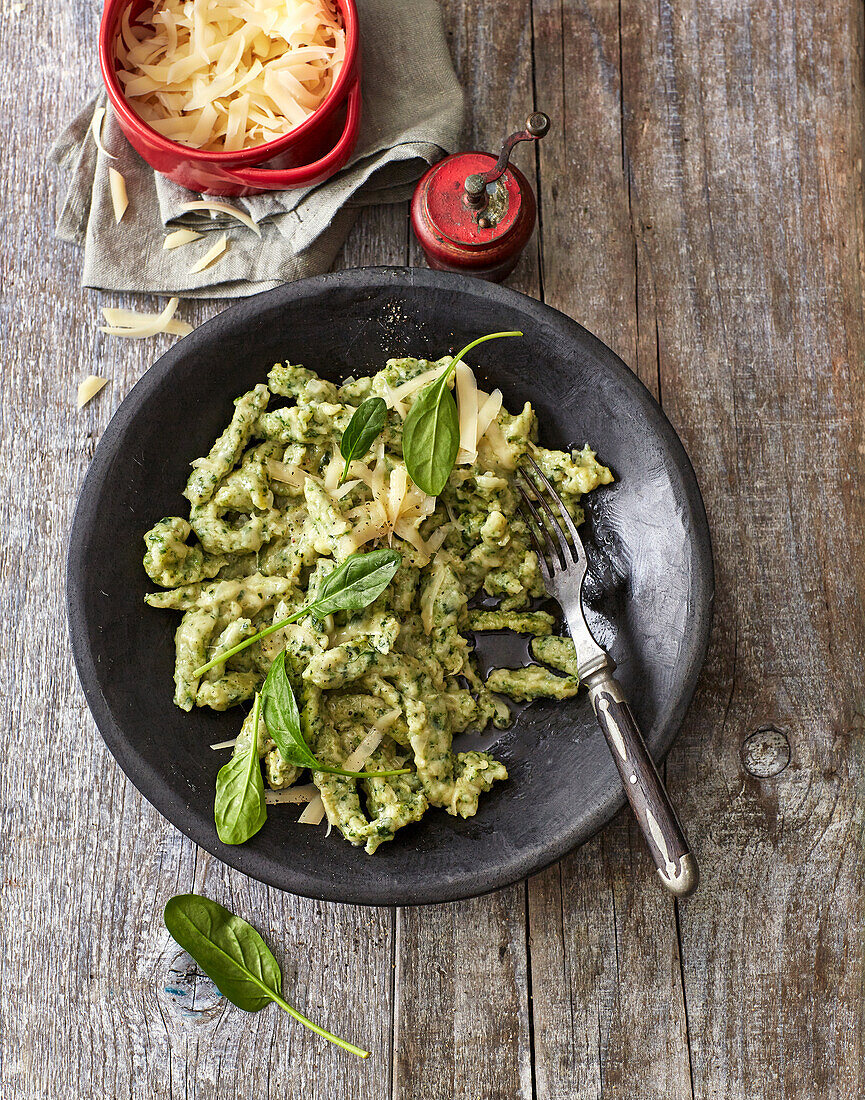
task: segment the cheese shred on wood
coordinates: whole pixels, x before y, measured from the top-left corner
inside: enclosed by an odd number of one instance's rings
[[[115,45],[119,80],[134,111],[154,129],[171,140],[209,151],[236,151],[276,140],[307,119],[327,97],[342,67],[345,55],[345,33],[332,0],[154,0],[132,22],[127,7]]]
[[[77,407],[79,410],[87,404],[107,384],[107,380],[94,375],[90,375],[82,381],[79,385],[77,393]]]
[[[163,311],[156,315],[122,309],[106,308],[102,310],[106,324],[98,330],[106,335],[132,338],[143,338],[162,333],[184,336],[191,332],[193,326],[174,317],[180,300],[176,297],[172,297]]]

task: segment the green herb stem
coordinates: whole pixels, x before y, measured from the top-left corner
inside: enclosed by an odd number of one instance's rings
[[[193,676],[197,678],[216,666],[224,664],[228,659],[258,641],[295,622],[309,612],[321,618],[340,610],[358,610],[367,607],[381,594],[393,578],[403,557],[394,550],[375,550],[368,552],[355,552],[323,579],[316,597],[294,614],[262,630],[214,658],[194,671]]]
[[[362,1059],[370,1057],[370,1052],[354,1045],[342,1039],[318,1025],[295,1009],[280,996],[271,991],[267,990],[274,1002],[296,1020],[320,1036]],[[267,989],[262,983],[258,983],[262,989]]]
[[[314,602],[313,600],[299,611],[288,617],[262,630],[214,658],[193,672],[193,677],[197,678],[213,668],[225,663],[228,659],[260,640],[297,621],[313,608]]]
[[[455,463],[459,448],[459,420],[456,402],[448,387],[448,381],[465,354],[481,343],[501,337],[522,336],[520,330],[485,335],[471,342],[456,355],[438,377],[422,389],[406,416],[403,426],[403,455],[408,472],[414,484],[430,496],[438,496],[444,489]]]

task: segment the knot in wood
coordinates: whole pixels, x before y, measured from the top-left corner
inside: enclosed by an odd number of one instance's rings
[[[741,757],[744,768],[751,775],[758,778],[769,778],[777,775],[787,767],[791,758],[791,750],[788,738],[783,732],[773,727],[765,727],[754,732],[744,739],[741,749]]]
[[[219,1014],[224,1004],[222,995],[210,978],[201,972],[195,962],[183,950],[173,952],[167,961],[167,966],[160,974],[160,981],[162,992],[160,999],[169,1004],[174,1011],[185,1017],[207,1018]]]

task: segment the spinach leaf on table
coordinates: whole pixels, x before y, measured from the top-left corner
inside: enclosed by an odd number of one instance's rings
[[[273,1001],[295,1019],[329,1041],[362,1058],[368,1058],[369,1052],[335,1036],[310,1020],[287,1003],[281,995],[282,975],[277,961],[255,928],[211,899],[195,894],[183,894],[170,898],[164,909],[164,922],[171,936],[195,961],[229,1001],[245,1011],[256,1012]]]

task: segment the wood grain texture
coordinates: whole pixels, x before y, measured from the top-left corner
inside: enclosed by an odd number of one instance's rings
[[[122,397],[169,341],[110,341],[96,333],[97,309],[110,298],[79,290],[80,253],[41,233],[63,183],[43,161],[45,134],[71,115],[97,78],[92,52],[99,10],[37,2],[3,7],[3,88],[14,119],[1,158],[7,214],[0,266],[4,369],[0,377],[5,485],[0,497],[0,586],[5,628],[0,674],[2,872],[0,879],[0,1095],[6,1100],[91,1097],[347,1100],[662,1098],[713,1100],[853,1100],[865,1094],[862,806],[865,730],[865,326],[863,322],[863,14],[854,0],[793,6],[780,0],[522,0],[443,3],[453,53],[469,97],[465,145],[489,150],[535,106],[551,114],[554,129],[536,150],[520,147],[516,162],[538,185],[541,227],[509,283],[567,312],[612,346],[660,398],[696,465],[714,535],[717,570],[716,629],[698,693],[665,775],[705,874],[697,896],[676,908],[660,890],[640,837],[626,812],[581,850],[524,884],[472,902],[396,912],[321,904],[272,891],[211,860],[162,819],[125,779],[99,740],[74,676],[66,640],[62,556],[75,498],[95,444]],[[374,1051],[365,1064],[323,1043],[272,1008],[247,1016],[226,1003],[166,935],[160,909],[173,892],[204,890],[258,925],[283,965],[288,998],[331,1029]],[[363,211],[336,265],[422,262],[403,207]],[[76,384],[91,372],[111,383],[81,414],[73,409]],[[195,324],[223,308],[222,303],[184,302],[183,315]]]

